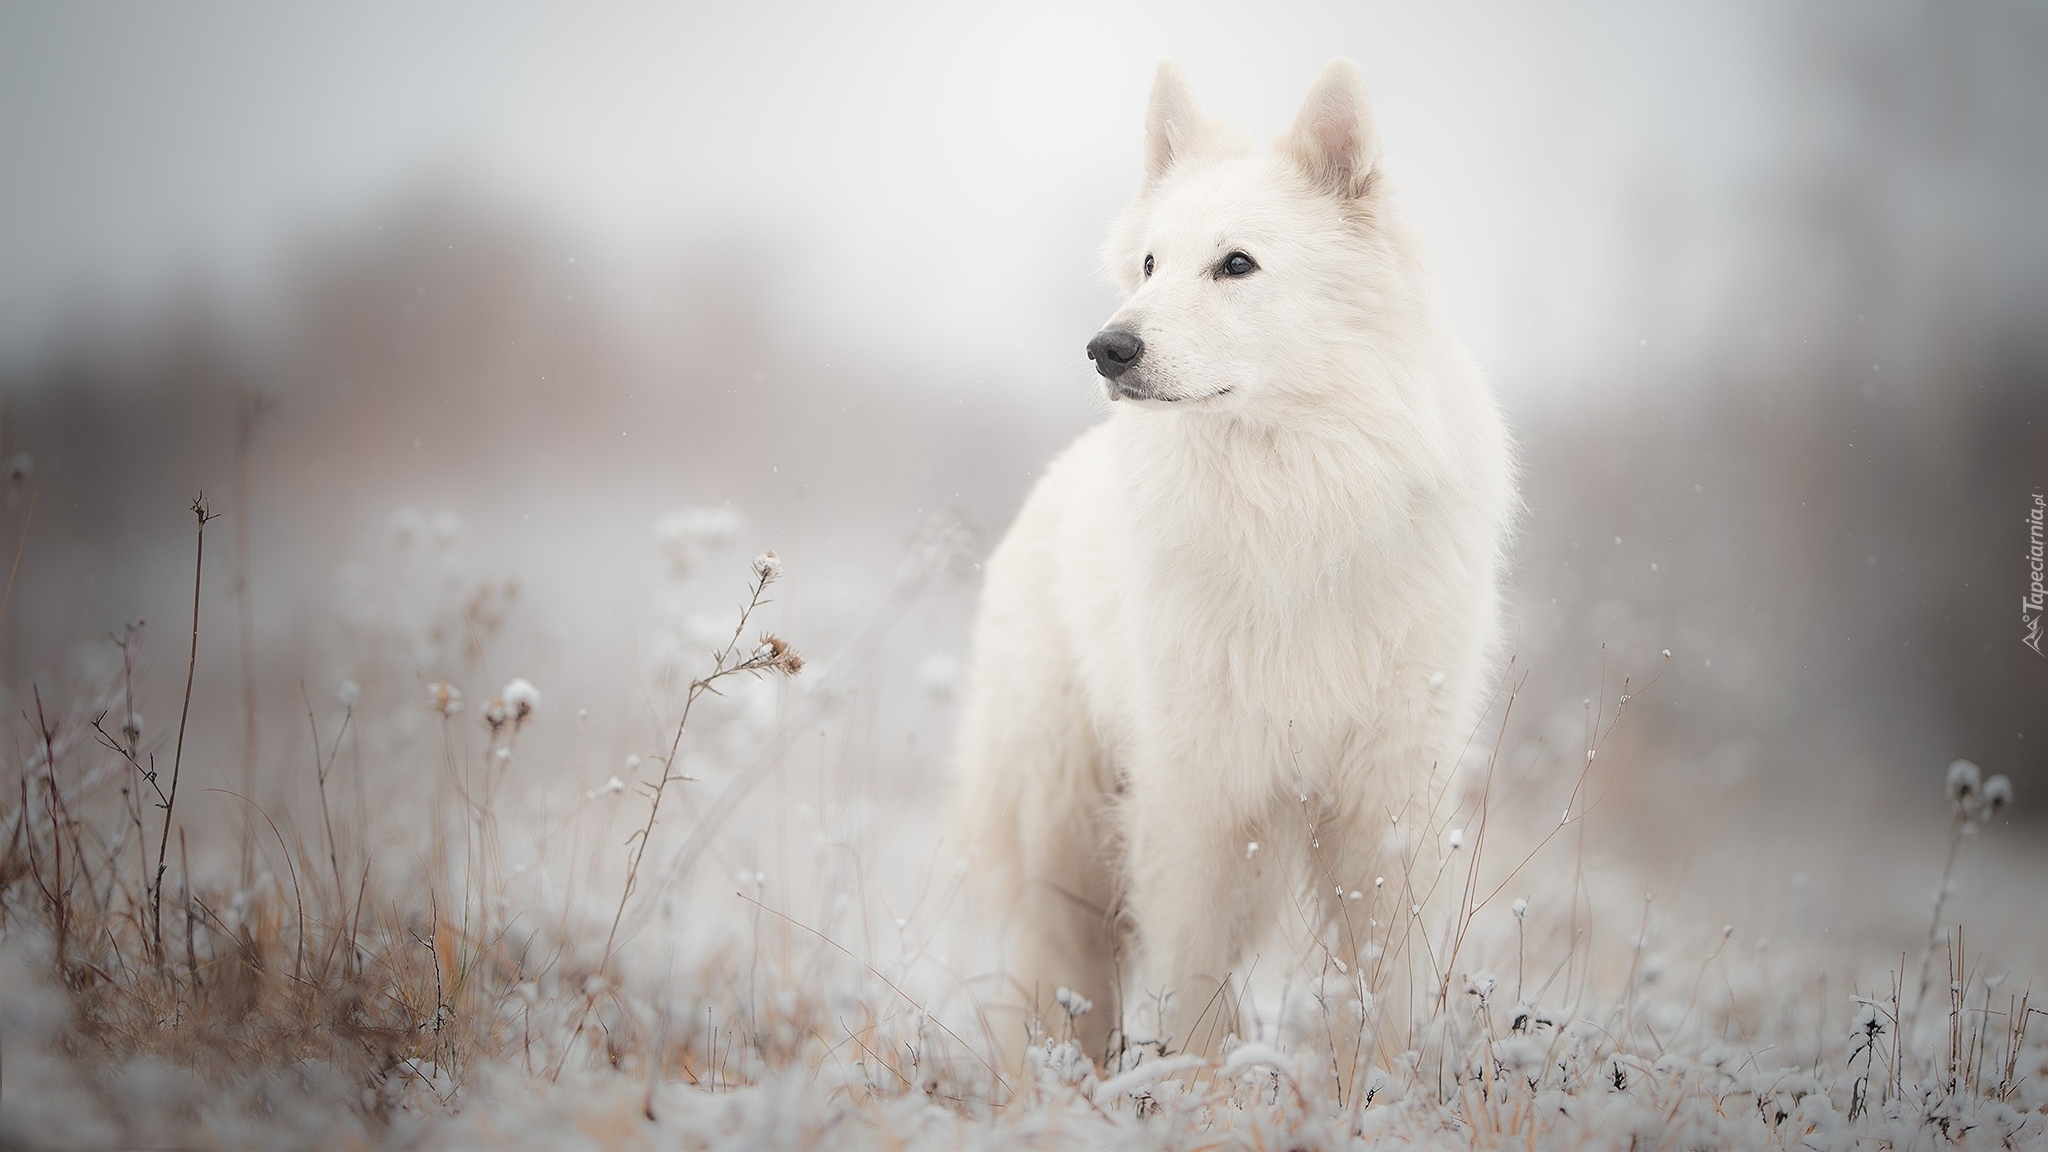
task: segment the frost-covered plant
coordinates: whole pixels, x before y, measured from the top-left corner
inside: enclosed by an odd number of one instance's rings
[[[1901,1026],[1904,1041],[1910,1043],[1928,991],[1932,958],[1940,938],[1943,908],[1953,889],[1953,874],[1962,841],[1977,834],[1987,821],[2011,805],[2012,791],[2009,779],[2001,773],[1984,780],[1977,765],[1965,759],[1952,760],[1945,773],[1945,791],[1951,810],[1951,828],[1943,871],[1931,899],[1928,933],[1921,953],[1916,991]]]

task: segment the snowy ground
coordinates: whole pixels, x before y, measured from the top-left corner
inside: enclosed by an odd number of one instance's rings
[[[0,1140],[10,1146],[826,1147],[2017,1148],[2048,1144],[2048,1019],[2027,1001],[2048,949],[2031,855],[2001,839],[1996,785],[1929,773],[1924,819],[1766,844],[1743,803],[1678,792],[1693,839],[1658,841],[1652,808],[1673,808],[1671,785],[1641,785],[1645,761],[1681,754],[1637,738],[1612,685],[1583,709],[1512,719],[1497,773],[1444,823],[1473,828],[1445,865],[1474,907],[1431,910],[1424,930],[1456,945],[1443,1006],[1394,1017],[1308,939],[1276,936],[1247,975],[1245,1016],[1220,1065],[1163,1052],[1082,1053],[1057,1009],[1023,1069],[998,1066],[984,1003],[1000,974],[1000,924],[973,904],[941,827],[956,656],[898,643],[921,612],[955,611],[971,544],[942,519],[916,539],[895,583],[843,619],[826,652],[788,628],[808,664],[793,676],[762,624],[802,622],[764,607],[735,635],[749,577],[736,516],[702,509],[661,522],[665,564],[631,676],[593,674],[571,647],[521,640],[512,595],[440,550],[433,517],[399,514],[395,558],[354,571],[324,655],[351,677],[308,696],[297,766],[269,765],[255,805],[209,787],[183,797],[164,890],[149,892],[161,821],[121,748],[163,765],[176,729],[138,716],[133,736],[97,715],[128,715],[120,653],[89,663],[11,753],[0,951]],[[753,661],[698,698],[668,774],[662,771],[692,679]],[[789,571],[764,596],[805,596],[804,573]],[[1934,917],[1925,898],[1947,869],[1949,892]]]

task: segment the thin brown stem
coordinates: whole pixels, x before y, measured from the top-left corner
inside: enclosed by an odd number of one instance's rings
[[[181,852],[181,901],[185,914],[185,950],[189,977],[195,990],[200,986],[194,941],[194,914],[190,891],[189,859],[185,831],[181,826],[179,833]]]
[[[1932,955],[1941,923],[1941,914],[1948,896],[1954,870],[1967,821],[1960,811],[1953,816],[1949,842],[1943,870],[1932,902],[1929,925],[1920,961],[1917,988],[1912,1004],[1901,1027],[1901,1044],[1909,1042],[1920,1018],[1928,988]]]
[[[737,657],[738,644],[753,613],[762,605],[765,592],[776,576],[773,568],[758,568],[749,599],[727,644],[714,655],[714,665],[711,674],[690,684],[667,756],[661,758],[662,774],[652,787],[650,808],[645,823],[628,839],[633,845],[627,874],[608,934],[599,967],[601,971],[609,967],[624,911],[634,888],[669,783],[677,777],[674,767],[694,703],[719,680],[742,671],[755,671],[758,661],[752,657],[727,665]]]
[[[325,783],[353,715],[353,704],[348,705],[331,752],[322,758],[317,723],[309,696],[302,680],[301,693],[306,705],[313,744],[317,789],[337,902],[345,907],[347,897],[338,862],[338,850],[325,787]]]
[[[34,687],[38,733],[44,748],[46,804],[52,828],[53,856],[51,887],[44,892],[51,899],[56,940],[56,956],[59,972],[64,971],[67,957],[69,921],[68,892],[64,877],[64,837],[62,804],[57,785],[53,730],[47,721],[38,685]]]
[[[195,571],[191,641],[182,711],[175,748],[171,785],[163,803],[164,815],[155,879],[151,887],[152,914],[152,941],[156,964],[161,968],[163,963],[161,904],[163,878],[167,867],[167,850],[182,762],[182,754],[196,673],[196,656],[199,637],[200,601],[203,576],[204,534],[206,524],[216,517],[211,513],[202,492],[190,505],[196,519]]]

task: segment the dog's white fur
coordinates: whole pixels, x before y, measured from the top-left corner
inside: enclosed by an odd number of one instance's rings
[[[1080,1023],[1098,1041],[1122,1004],[1166,1001],[1158,1039],[1177,1049],[1220,1038],[1218,989],[1277,916],[1380,921],[1330,932],[1368,960],[1403,943],[1412,893],[1390,834],[1424,826],[1484,707],[1500,643],[1500,572],[1516,503],[1512,446],[1490,389],[1438,303],[1418,239],[1398,218],[1358,69],[1340,59],[1319,76],[1291,131],[1263,153],[1202,116],[1175,66],[1161,65],[1147,113],[1144,184],[1105,247],[1106,267],[1129,296],[1106,326],[1139,334],[1146,350],[1122,379],[1124,398],[1050,465],[989,561],[959,755],[963,784],[959,833],[1013,910],[1012,989],[1049,1015],[1055,987],[1069,986],[1106,1008]],[[1251,275],[1219,276],[1218,263],[1237,251],[1257,262]],[[1337,887],[1373,893],[1373,917],[1333,896]],[[1138,961],[1119,951],[1119,913],[1135,931]]]

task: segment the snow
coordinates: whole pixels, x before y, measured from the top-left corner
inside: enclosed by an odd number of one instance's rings
[[[540,695],[531,682],[523,678],[516,678],[506,684],[499,695],[507,706],[512,709],[517,717],[522,719],[529,715],[538,707]]]
[[[56,979],[56,940],[34,883],[13,882],[0,926],[0,1146],[1123,1148],[2027,1148],[2048,1142],[2048,1028],[2022,1001],[2039,956],[1960,935],[1895,899],[1926,936],[1934,992],[1916,1025],[1902,1003],[1893,938],[1880,947],[1811,927],[1766,948],[1724,949],[1775,901],[1838,924],[1841,892],[1883,893],[1875,857],[1831,891],[1800,878],[1719,876],[1692,890],[1644,898],[1643,879],[1561,834],[1626,830],[1615,801],[1578,791],[1579,712],[1512,804],[1389,817],[1389,834],[1444,846],[1441,871],[1303,883],[1304,908],[1335,895],[1353,922],[1407,924],[1446,958],[1443,1005],[1411,1005],[1366,984],[1376,947],[1339,958],[1338,939],[1300,928],[1260,943],[1219,1061],[1142,1040],[1136,1008],[1057,989],[1018,1067],[998,1064],[983,1004],[1001,973],[998,923],[968,895],[942,834],[943,759],[833,759],[860,698],[815,689],[810,679],[730,682],[730,696],[708,695],[669,760],[676,717],[665,694],[639,688],[616,744],[591,732],[614,721],[539,657],[513,655],[561,700],[591,702],[542,712],[541,693],[524,676],[493,690],[439,635],[459,636],[474,590],[457,584],[337,657],[366,759],[389,766],[362,790],[384,817],[358,844],[341,805],[337,865],[307,793],[270,807],[305,852],[265,855],[241,884],[196,862],[191,886],[215,917],[183,918],[167,899],[165,977],[135,954],[72,939],[71,986]],[[2011,782],[1961,762],[1940,775],[1952,806],[1945,901],[2012,917],[2010,896],[1986,906],[1995,814],[2012,805]],[[922,724],[945,725],[958,662],[926,644],[903,665]],[[710,560],[743,522],[728,508],[663,521],[693,566]],[[689,621],[734,588],[705,590],[671,570],[655,626]],[[1883,841],[1915,888],[1941,873],[1940,836]],[[642,833],[651,776],[671,789],[649,838],[648,869],[628,889],[622,841]],[[351,954],[356,983],[292,979],[302,929],[317,956]],[[352,944],[337,945],[332,892],[372,894]],[[1083,1047],[1078,1023],[1121,1023],[1132,1044],[1115,1053]],[[59,747],[59,784],[84,787],[90,741]],[[1286,839],[1243,840],[1246,860],[1286,865]],[[732,558],[729,576],[788,579],[779,562]],[[26,822],[38,867],[53,864],[47,822]],[[801,754],[764,755],[803,716]],[[291,1045],[254,1045],[261,1029],[307,1029]],[[373,1041],[334,1044],[335,1030],[362,1018]],[[1455,921],[1423,889],[1439,884],[1463,910]],[[394,517],[413,538],[437,529],[422,514]],[[464,715],[464,690],[490,702],[481,715]],[[106,987],[82,959],[131,984]]]

